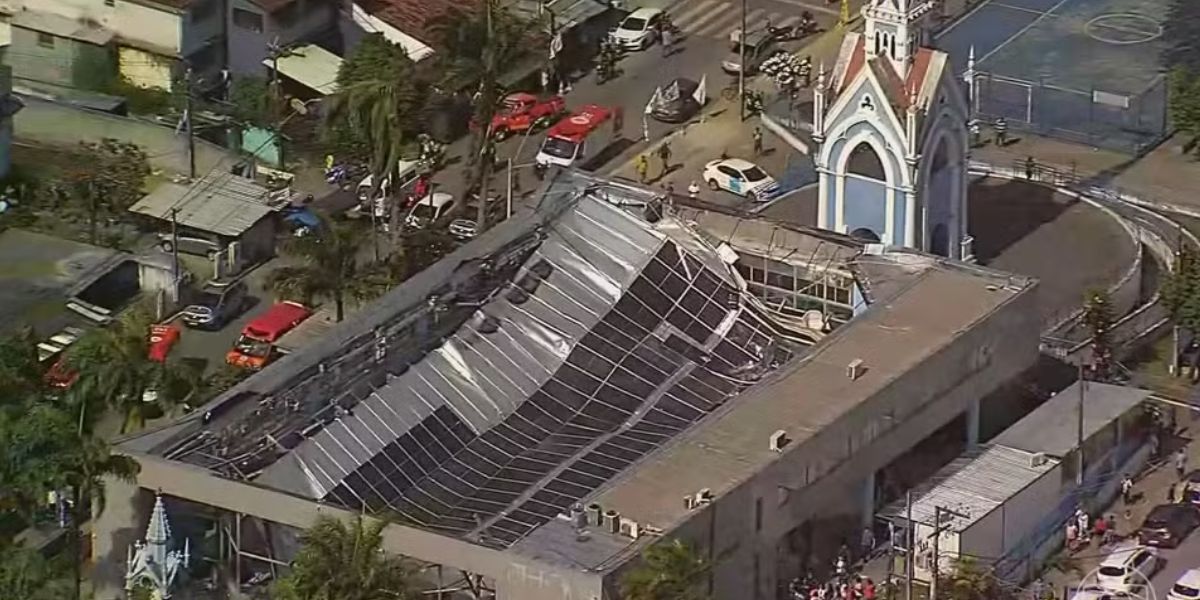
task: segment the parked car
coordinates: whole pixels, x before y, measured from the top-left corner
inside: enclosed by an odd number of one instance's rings
[[[451,194],[443,192],[435,192],[426,196],[414,204],[405,218],[405,226],[416,229],[421,229],[429,226],[448,214],[453,208],[455,200]]]
[[[1098,586],[1088,586],[1077,589],[1070,597],[1070,600],[1123,600],[1130,597],[1123,593],[1119,593],[1110,591]]]
[[[661,9],[653,8],[639,8],[625,17],[617,27],[610,35],[613,42],[622,48],[629,50],[642,50],[654,44],[659,38],[659,32],[665,13]]]
[[[173,235],[169,233],[159,233],[159,246],[163,252],[172,253],[176,248],[176,240],[178,244],[178,253],[200,256],[211,259],[218,255],[221,249],[218,243],[205,238],[182,235]]]
[[[706,164],[702,175],[711,190],[725,190],[752,200],[761,201],[769,199],[779,187],[776,180],[752,162],[735,158],[729,158],[711,161]]]
[[[1182,498],[1187,502],[1194,504],[1200,505],[1200,470],[1194,470],[1186,475],[1182,484]]]
[[[743,71],[742,59],[743,44],[745,56],[745,74],[750,75],[756,73],[763,62],[775,53],[782,51],[775,44],[775,39],[765,31],[748,34],[741,44],[731,44],[731,49],[726,58],[722,62],[722,71],[735,75]]]
[[[241,281],[222,287],[209,286],[200,291],[189,305],[183,311],[183,320],[186,326],[200,329],[219,330],[248,307],[250,301],[247,286]]]
[[[1149,583],[1150,578],[1161,566],[1162,561],[1158,549],[1134,544],[1126,544],[1113,551],[1101,562],[1097,570],[1096,579],[1099,586],[1111,592],[1130,593],[1143,588]]]
[[[1168,592],[1167,596],[1167,600],[1197,600],[1200,596],[1200,569],[1194,568],[1188,570],[1176,581]]]
[[[662,93],[651,106],[650,116],[661,122],[670,123],[683,123],[699,112],[702,103],[696,99],[696,92],[699,87],[698,82],[684,78],[676,78],[662,88]]]
[[[492,120],[492,134],[498,141],[514,134],[520,134],[550,126],[560,116],[566,112],[565,100],[557,95],[546,98],[540,98],[536,95],[524,92],[516,92],[508,95],[502,100],[500,108]]]
[[[1157,505],[1148,513],[1137,533],[1139,541],[1143,544],[1153,546],[1173,548],[1179,545],[1188,534],[1200,524],[1200,508],[1190,503]]]

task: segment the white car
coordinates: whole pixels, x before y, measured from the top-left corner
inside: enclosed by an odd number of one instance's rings
[[[711,190],[725,190],[752,200],[761,201],[768,199],[778,186],[776,180],[755,164],[742,159],[732,158],[711,161],[704,166],[703,177]]]
[[[433,192],[414,204],[405,218],[405,225],[414,229],[423,229],[436,222],[446,215],[452,210],[455,201],[451,194],[443,192]]]
[[[659,29],[665,13],[661,9],[651,8],[640,8],[629,14],[610,35],[612,41],[620,47],[631,50],[642,50],[652,45],[659,38]]]
[[[1070,597],[1070,600],[1124,600],[1129,598],[1126,594],[1113,592],[1098,586],[1088,586],[1076,590]]]
[[[1195,600],[1200,599],[1200,569],[1190,569],[1183,574],[1172,586],[1167,595],[1167,600]]]
[[[1149,578],[1160,568],[1162,560],[1157,549],[1152,547],[1130,544],[1118,548],[1108,555],[1100,564],[1096,572],[1096,583],[1101,587],[1112,592],[1131,593],[1144,588],[1149,584]]]

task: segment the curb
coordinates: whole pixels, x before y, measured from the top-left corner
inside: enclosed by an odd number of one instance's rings
[[[639,156],[644,155],[651,155],[662,146],[676,139],[685,135],[692,127],[710,122],[712,120],[706,115],[699,120],[690,122],[660,138],[642,149],[636,152],[626,161],[617,166],[607,170],[606,175],[611,177],[616,176],[620,172],[632,168]]]

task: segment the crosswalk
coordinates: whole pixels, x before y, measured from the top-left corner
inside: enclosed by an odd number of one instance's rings
[[[664,7],[673,22],[685,36],[728,40],[731,32],[742,26],[741,3],[737,0],[675,0]],[[779,10],[771,11],[760,8],[750,8],[746,14],[746,29],[752,32],[766,29],[767,24],[777,27],[785,27],[798,24],[805,9],[815,14],[836,14],[837,10],[823,6],[821,0],[814,1],[811,5],[797,0],[773,0],[771,4]]]

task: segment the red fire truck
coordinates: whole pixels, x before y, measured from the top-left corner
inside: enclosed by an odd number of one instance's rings
[[[601,140],[592,134],[601,129],[606,122],[613,121],[615,134],[620,128],[620,110],[596,105],[586,105],[576,112],[562,119],[548,130],[544,141],[535,159],[536,163],[543,167],[551,165],[569,167],[593,156],[608,146],[608,140]]]

